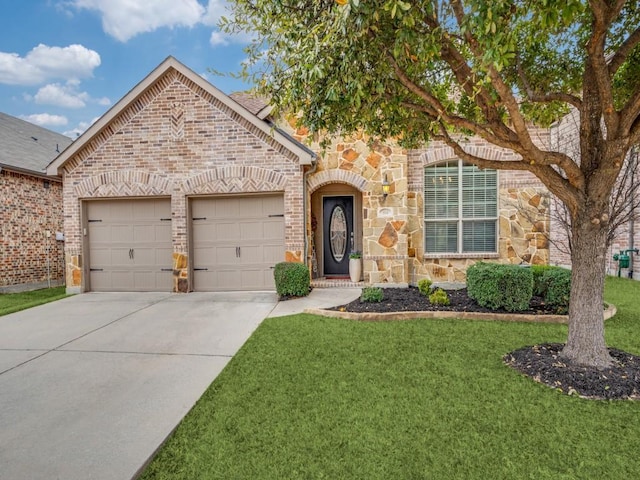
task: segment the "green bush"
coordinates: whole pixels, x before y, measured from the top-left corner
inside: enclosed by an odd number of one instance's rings
[[[450,301],[448,295],[443,289],[439,288],[429,295],[429,302],[433,305],[437,305],[446,306],[450,305]]]
[[[550,269],[560,268],[549,265],[531,265],[531,269],[533,276],[533,283],[534,281],[533,290],[533,295],[540,296],[544,296],[546,288],[542,282],[542,277],[544,273]]]
[[[482,306],[495,310],[502,308],[511,312],[521,311],[528,308],[532,297],[533,289],[533,274],[530,268],[520,266],[478,262],[467,270],[467,294]]]
[[[384,299],[384,294],[382,288],[378,287],[364,287],[360,299],[361,302],[370,303],[376,302],[380,302]]]
[[[431,289],[432,281],[428,279],[422,279],[418,282],[417,286],[420,293],[424,296],[428,296],[430,293]]]
[[[308,267],[302,263],[292,262],[281,262],[275,265],[274,275],[276,290],[280,298],[287,297],[300,297],[307,296],[310,291],[310,275]]]
[[[571,286],[571,271],[560,267],[552,267],[544,272],[541,278],[541,283],[544,287],[544,292],[543,296],[546,304],[554,309],[558,314],[565,314],[568,312]]]

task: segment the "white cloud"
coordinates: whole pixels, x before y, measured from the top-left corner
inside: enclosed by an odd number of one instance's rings
[[[57,83],[49,84],[39,89],[35,96],[24,94],[25,100],[29,101],[33,100],[38,104],[50,105],[59,107],[77,109],[85,107],[89,103],[97,104],[103,106],[108,106],[112,104],[108,97],[93,98],[86,92],[78,90],[79,82],[71,81],[64,85]]]
[[[246,44],[250,43],[252,39],[252,35],[242,32],[234,34],[228,34],[217,29],[218,21],[224,16],[232,20],[234,15],[230,3],[225,0],[209,0],[207,11],[203,18],[202,23],[206,25],[216,27],[216,28],[211,34],[209,42],[213,47],[222,46],[226,46],[232,44]]]
[[[16,53],[0,52],[0,83],[15,85],[35,85],[53,79],[77,80],[81,78],[91,77],[94,69],[101,64],[100,54],[81,45],[70,45],[66,47],[51,47],[40,43],[22,58]]]
[[[143,2],[136,0],[72,0],[72,5],[79,9],[95,10],[99,12],[102,18],[102,25],[105,32],[121,42],[125,42],[140,33],[153,31],[162,27],[172,27],[182,26],[191,27],[201,22],[205,13],[205,8],[196,0],[147,0]]]
[[[202,23],[209,26],[216,26],[222,16],[230,17],[232,13],[229,2],[225,0],[209,0],[207,8],[205,13],[202,19]]]
[[[39,89],[34,98],[36,103],[57,106],[67,108],[81,108],[85,107],[89,96],[86,92],[76,92],[73,86],[65,86],[58,84],[49,84]]]
[[[40,114],[24,115],[20,117],[22,119],[31,123],[42,126],[60,126],[67,125],[68,121],[66,117],[57,115],[53,115],[45,113]]]
[[[231,43],[229,35],[219,31],[213,31],[210,37],[210,44],[215,47],[216,46],[223,46],[228,45]]]

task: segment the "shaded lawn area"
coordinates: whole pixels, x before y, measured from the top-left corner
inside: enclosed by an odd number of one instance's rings
[[[53,301],[58,300],[67,296],[64,286],[56,287],[25,292],[6,294],[0,294],[0,316],[5,315]]]
[[[502,355],[518,347],[543,342],[565,342],[566,326],[451,320],[422,320],[380,323],[362,323],[302,314],[266,320],[197,403],[143,475],[144,479],[591,479],[637,478],[640,474],[640,402],[586,400],[564,395],[528,379],[502,364]],[[640,349],[640,282],[608,278],[606,299],[618,306],[618,315],[607,322],[607,344],[639,355]]]

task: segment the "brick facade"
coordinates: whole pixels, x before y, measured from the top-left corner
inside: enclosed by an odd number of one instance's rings
[[[61,206],[62,200],[62,186],[59,180],[46,180],[42,178],[3,169],[0,173],[0,250],[2,254],[0,258],[0,291],[10,291],[19,287],[37,286],[58,285],[63,281],[63,242],[56,240],[55,233],[63,231]]]
[[[169,68],[138,97],[119,111],[116,116],[65,162],[62,167],[66,241],[67,286],[70,291],[82,291],[86,286],[83,262],[82,200],[101,198],[122,198],[150,196],[171,198],[175,291],[187,291],[191,289],[188,264],[189,248],[188,196],[199,195],[278,192],[284,194],[285,210],[285,258],[302,258],[304,248],[302,199],[303,195],[303,169],[298,158],[267,133],[258,129],[217,97],[179,70]]]
[[[282,260],[308,262],[315,276],[322,276],[322,225],[318,226],[324,196],[352,196],[355,207],[354,250],[363,251],[363,281],[370,284],[409,284],[426,277],[438,281],[464,281],[466,268],[479,260],[513,263],[547,263],[549,259],[549,194],[540,181],[527,172],[499,171],[498,249],[494,255],[426,255],[424,247],[423,179],[425,166],[456,158],[450,148],[437,142],[425,149],[408,151],[394,143],[371,142],[366,136],[335,137],[325,149],[310,141],[308,129],[297,127],[293,121],[280,126],[290,135],[277,136],[256,126],[257,117],[248,117],[203,81],[180,67],[171,67],[137,87],[82,137],[72,152],[61,156],[54,167],[63,177],[64,230],[66,235],[65,252],[67,286],[70,291],[83,291],[86,287],[86,269],[82,211],[84,201],[101,198],[163,197],[171,198],[174,291],[191,291],[189,220],[187,215],[190,196],[279,192],[284,196],[285,251]],[[464,145],[468,151],[493,159],[506,161],[518,159],[514,154],[477,139],[471,139]],[[315,164],[305,163],[293,140],[310,144],[316,155]],[[533,131],[536,142],[545,145],[549,143],[548,130]],[[390,193],[383,197],[382,184],[385,179],[390,183]]]

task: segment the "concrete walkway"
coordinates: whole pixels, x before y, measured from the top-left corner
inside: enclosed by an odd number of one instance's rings
[[[132,479],[156,450],[265,317],[299,313],[306,308],[338,305],[357,298],[360,289],[333,290],[316,288],[309,297],[278,303],[275,293],[261,292],[221,294],[208,293],[174,294],[152,293],[91,293],[76,296],[0,318],[0,479],[22,480]]]

